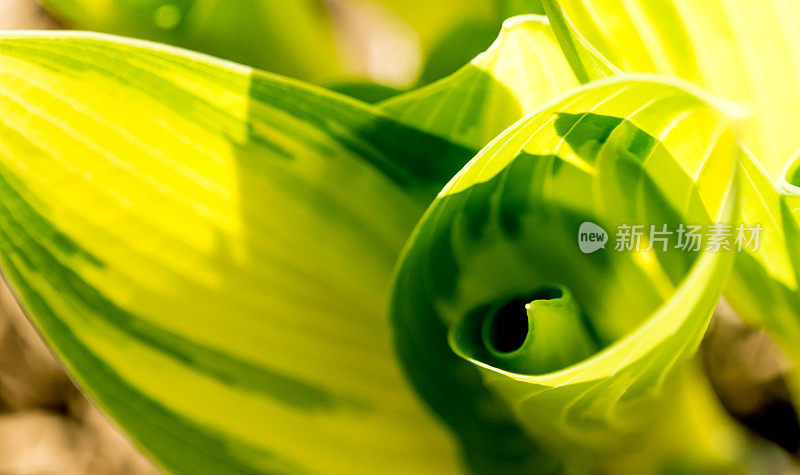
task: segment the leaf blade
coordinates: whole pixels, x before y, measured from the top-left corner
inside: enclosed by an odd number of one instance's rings
[[[403,122],[478,150],[522,116],[578,85],[574,75],[562,55],[547,18],[540,15],[520,15],[506,20],[496,41],[484,52],[454,74],[433,84],[385,101],[379,105],[390,115]]]
[[[703,253],[693,259],[671,253],[637,261],[638,257],[607,249],[594,254],[581,254],[575,241],[580,223],[593,222],[609,230],[620,223],[683,222],[733,221],[735,214],[735,140],[730,121],[686,88],[648,78],[619,78],[590,84],[551,102],[514,125],[478,154],[448,185],[431,206],[411,238],[398,267],[392,303],[397,345],[404,363],[421,393],[454,429],[465,431],[458,418],[470,417],[469,427],[479,427],[492,440],[495,429],[474,405],[485,408],[492,401],[507,418],[540,443],[571,455],[614,452],[615,443],[630,449],[624,440],[644,436],[647,414],[655,414],[663,383],[677,363],[696,350],[733,261],[733,255]],[[596,334],[602,349],[577,363],[542,375],[497,368],[476,335],[488,316],[483,310],[541,289],[569,288],[588,315],[587,331]],[[668,132],[683,120],[705,146],[707,160],[696,160],[691,148],[682,149],[683,135]],[[563,339],[553,339],[543,351],[560,351]],[[630,206],[632,195],[653,207]],[[451,399],[443,400],[436,385],[446,386]],[[707,168],[721,172],[719,176],[701,173]],[[618,171],[639,169],[639,176]],[[716,193],[718,179],[726,192]]]
[[[77,33],[5,34],[0,39],[0,109],[0,157],[3,266],[25,308],[83,388],[165,467],[175,472],[319,471],[373,467],[394,459],[397,469],[452,470],[461,465],[457,447],[421,407],[394,360],[383,315],[386,283],[399,247],[443,175],[451,173],[424,159],[430,154],[469,153],[442,140],[410,129],[359,103],[204,56],[138,42]],[[399,153],[395,140],[412,146]],[[312,447],[320,457],[304,457]]]
[[[800,6],[795,2],[773,1],[757,6],[737,0],[723,0],[711,2],[692,2],[681,0],[588,3],[578,0],[558,0],[558,4],[579,33],[605,57],[626,73],[652,72],[685,79],[721,96],[750,107],[754,115],[742,123],[742,141],[754,154],[774,184],[778,182],[785,163],[800,145],[800,141],[787,125],[796,122],[800,92],[796,82],[785,78],[797,78],[800,53],[800,39],[793,26],[800,13]],[[561,12],[554,8],[551,13]]]

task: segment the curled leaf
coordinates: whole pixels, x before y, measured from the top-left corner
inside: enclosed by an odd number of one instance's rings
[[[383,102],[381,106],[388,114],[402,122],[478,150],[521,117],[579,84],[562,54],[547,18],[539,15],[522,15],[506,20],[498,37],[491,47],[455,73],[432,84]]]
[[[517,122],[477,155],[442,191],[416,229],[397,268],[392,304],[396,343],[407,371],[426,400],[474,451],[509,443],[508,426],[520,427],[526,436],[554,449],[587,454],[621,450],[648,433],[671,392],[670,375],[697,348],[734,258],[726,252],[647,249],[646,237],[641,252],[618,252],[612,244],[585,254],[578,245],[580,227],[587,222],[607,232],[626,224],[666,225],[672,230],[682,223],[732,223],[736,212],[736,140],[727,106],[685,87],[645,77],[597,82],[571,92]],[[680,130],[694,131],[689,142]]]
[[[545,5],[558,4],[547,13],[557,19],[562,8],[568,22],[575,27],[575,31],[620,70],[629,73],[656,73],[685,79],[713,93],[746,106],[753,112],[741,125],[741,140],[753,153],[765,170],[772,183],[777,183],[786,162],[800,145],[800,138],[793,128],[800,118],[800,40],[796,26],[800,19],[800,2],[793,0],[766,0],[762,2],[743,0],[644,0],[591,2],[583,0],[547,0]]]
[[[800,359],[800,289],[797,284],[800,273],[800,231],[789,207],[796,192],[791,183],[796,178],[789,163],[789,174],[782,171],[790,153],[800,146],[797,136],[791,129],[800,110],[797,81],[787,80],[797,75],[800,41],[793,24],[800,13],[798,2],[770,1],[758,6],[736,0],[717,0],[710,2],[690,2],[674,0],[587,3],[579,0],[547,0],[546,4],[552,21],[566,26],[557,32],[560,41],[573,41],[609,58],[620,68],[617,73],[657,72],[686,79],[749,107],[750,113],[742,123],[739,162],[741,205],[735,229],[758,228],[758,238],[742,243],[734,271],[725,289],[725,296],[741,316],[752,323],[765,326],[789,354]],[[593,72],[591,65],[598,60],[584,52],[569,64]],[[800,376],[795,376],[796,397],[800,397]],[[608,76],[602,72],[588,75],[588,80]]]

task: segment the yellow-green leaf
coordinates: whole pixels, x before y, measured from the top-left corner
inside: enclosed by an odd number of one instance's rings
[[[432,84],[381,103],[383,109],[398,120],[478,150],[521,117],[579,84],[564,58],[546,16],[523,15],[507,19],[499,36],[490,48],[451,76]]]
[[[736,139],[729,115],[736,111],[684,85],[647,78],[624,78],[594,83],[569,93],[520,120],[480,152],[442,191],[417,227],[404,252],[396,274],[392,304],[397,346],[409,375],[428,402],[468,444],[478,432],[499,440],[507,426],[516,425],[544,446],[566,453],[566,463],[607,463],[611,458],[592,459],[597,454],[634,453],[649,438],[690,416],[663,410],[677,393],[670,375],[696,350],[734,260],[732,253],[648,249],[645,236],[640,252],[618,251],[612,239],[594,253],[583,253],[577,242],[586,222],[613,235],[621,225],[668,226],[673,231],[682,223],[732,223],[736,216]],[[692,448],[695,454],[702,452],[703,442]],[[539,330],[550,337],[537,338]]]
[[[788,184],[794,176],[785,177],[781,167],[798,140],[789,125],[800,112],[800,86],[792,79],[800,57],[792,54],[787,62],[785,53],[796,50],[800,55],[800,39],[786,21],[799,9],[791,2],[770,2],[767,8],[749,6],[739,9],[739,1],[689,2],[674,0],[588,3],[570,0],[547,0],[548,13],[554,20],[568,26],[558,35],[573,38],[579,44],[587,44],[583,34],[627,73],[651,71],[682,77],[750,105],[750,116],[743,124],[739,164],[741,203],[737,226],[761,228],[756,241],[737,256],[735,269],[725,289],[725,296],[743,318],[766,327],[789,354],[800,358],[800,291],[798,287],[800,232],[785,202],[795,194],[791,186],[784,186],[784,193],[780,194],[775,185]],[[571,65],[591,71],[591,61],[579,56]],[[593,69],[587,80],[608,76]],[[743,23],[742,12],[748,12],[747,22]],[[796,390],[800,391],[800,378],[796,378]],[[755,156],[748,145],[757,147]],[[771,21],[777,28],[765,28]],[[779,63],[775,69],[764,66]]]
[[[741,139],[762,165],[773,183],[778,182],[785,163],[800,146],[800,135],[794,130],[800,119],[800,36],[797,26],[800,22],[800,2],[793,0],[767,0],[756,2],[745,0],[645,0],[611,1],[557,0],[580,35],[617,67],[627,73],[653,72],[683,78],[727,99],[743,104],[751,109],[752,116],[742,123]]]
[[[82,33],[0,34],[0,265],[34,323],[80,385],[106,411],[165,469],[180,473],[398,471],[452,472],[463,465],[457,446],[407,384],[390,345],[385,309],[390,270],[408,233],[443,180],[455,173],[441,164],[463,163],[471,152],[405,126],[360,103],[230,63],[163,46]]]

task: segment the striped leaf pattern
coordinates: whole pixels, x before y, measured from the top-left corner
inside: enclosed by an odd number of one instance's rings
[[[758,4],[735,0],[696,2],[669,0],[610,2],[590,2],[579,0],[547,0],[548,13],[555,21],[570,26],[562,34],[588,40],[622,70],[618,74],[651,71],[684,78],[747,106],[751,116],[740,125],[739,173],[741,177],[741,205],[738,223],[746,226],[759,225],[762,229],[757,251],[748,250],[738,256],[734,272],[725,290],[725,296],[741,316],[753,323],[765,326],[790,355],[800,359],[800,296],[798,282],[800,275],[800,230],[789,209],[795,191],[789,183],[793,178],[783,174],[784,164],[800,143],[791,128],[800,113],[798,74],[800,70],[800,37],[794,20],[800,12],[800,3],[790,0],[778,0]],[[800,397],[800,375],[795,375],[796,397]],[[587,79],[597,79],[607,74],[597,74]]]
[[[561,52],[552,29],[546,17],[537,15],[522,15],[506,20],[499,36],[490,48],[451,76],[430,85],[396,97],[380,104],[386,113],[402,122],[478,150],[523,116],[579,84]]]
[[[773,329],[783,328],[789,342],[800,332],[795,315],[797,262],[790,242],[798,236],[789,201],[772,187],[777,159],[795,140],[761,124],[768,115],[785,127],[796,97],[787,93],[785,105],[760,89],[751,53],[765,47],[752,31],[734,41],[741,58],[717,54],[731,45],[724,25],[700,29],[686,20],[711,17],[704,7],[676,2],[595,2],[563,2],[545,2],[552,19],[524,15],[507,21],[495,45],[451,77],[373,107],[312,87],[193,53],[145,43],[80,33],[0,34],[0,265],[31,318],[85,391],[167,470],[180,473],[321,472],[551,472],[595,468],[596,456],[631,452],[662,441],[658,418],[691,419],[670,401],[682,400],[681,369],[697,348],[734,260],[729,252],[615,252],[581,253],[574,239],[582,223],[591,222],[612,233],[622,224],[767,222],[773,231],[764,251],[739,259],[729,291],[741,297],[738,309],[769,299]],[[623,72],[667,72],[755,106],[757,115],[744,123],[744,139],[755,155],[737,142],[737,108],[684,82],[637,75],[581,84]],[[695,466],[728,460],[697,431],[699,440],[667,442],[658,455]],[[526,331],[504,332],[508,312],[521,318]],[[709,69],[741,67],[746,74],[731,78]],[[785,50],[757,60],[769,65]],[[760,285],[747,285],[742,276],[756,276]],[[666,33],[679,25],[688,37]]]
[[[766,170],[773,183],[778,183],[784,165],[800,146],[800,137],[795,131],[795,125],[800,119],[800,5],[796,0],[769,0],[758,2],[747,0],[600,0],[557,0],[580,34],[612,63],[627,73],[653,72],[682,78],[699,85],[709,91],[749,107],[753,115],[742,124],[741,138]]]
[[[392,300],[396,339],[401,358],[420,393],[466,441],[478,439],[467,430],[479,426],[484,433],[502,432],[502,415],[520,425],[528,436],[557,451],[566,450],[570,460],[593,454],[633,450],[632,441],[654,435],[654,419],[670,412],[656,409],[677,396],[670,374],[699,345],[734,258],[731,253],[614,252],[611,240],[606,251],[583,255],[575,240],[582,223],[591,222],[613,233],[623,223],[666,223],[673,229],[681,222],[733,222],[736,211],[735,158],[736,142],[728,107],[678,85],[640,77],[593,83],[547,105],[515,124],[483,150],[450,182],[429,209],[406,247],[397,273]],[[521,334],[534,339],[538,354],[551,355],[554,365],[532,370],[515,360],[498,359],[504,339]],[[555,300],[555,316],[567,321],[560,330],[547,327],[547,316],[535,316],[543,300]],[[528,330],[502,327],[503,312],[520,312],[527,302]],[[538,331],[549,331],[551,338],[535,339]],[[685,130],[694,130],[694,138],[687,141]]]
[[[454,471],[461,465],[454,443],[422,406],[403,376],[390,345],[385,309],[390,270],[406,237],[442,181],[455,172],[438,164],[464,163],[471,152],[410,128],[358,103],[232,64],[169,48],[87,34],[45,33],[0,35],[0,263],[25,309],[83,389],[168,471],[185,473],[345,471],[369,471],[379,466],[401,471]]]

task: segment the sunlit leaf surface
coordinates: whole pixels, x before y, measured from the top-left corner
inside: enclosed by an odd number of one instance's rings
[[[732,68],[763,41],[734,41],[743,57],[707,58],[732,44],[715,22],[710,32],[667,35],[704,9],[672,2],[602,4],[604,20],[629,15],[633,30],[599,24],[596,15],[582,16],[585,3],[545,1],[552,21],[532,14],[508,20],[493,46],[447,79],[373,106],[223,61],[161,46],[88,34],[0,34],[0,265],[33,321],[85,390],[163,467],[176,472],[424,472],[547,473],[564,469],[628,471],[637,465],[614,465],[647,452],[653,470],[730,470],[728,447],[711,440],[706,411],[700,416],[679,401],[703,399],[702,383],[693,380],[686,398],[687,368],[734,263],[733,253],[681,250],[617,252],[612,238],[600,252],[584,254],[575,240],[586,223],[612,235],[624,224],[644,224],[643,249],[649,248],[649,225],[761,223],[766,228],[760,252],[739,255],[726,293],[740,312],[767,324],[787,342],[800,341],[797,287],[796,167],[790,168],[780,196],[774,186],[773,160],[793,139],[765,132],[765,116],[790,120],[794,95],[778,106],[771,93],[755,93],[753,74],[711,82],[707,69]],[[638,75],[590,81],[639,71],[674,74],[757,108],[744,125],[746,148],[738,140],[740,109],[682,81]]]
[[[563,56],[546,17],[535,15],[513,17],[506,21],[498,38],[490,48],[454,74],[431,85],[383,102],[380,106],[398,120],[478,150],[521,117],[579,84]]]
[[[166,469],[187,473],[241,471],[372,471],[377,466],[403,471],[453,471],[461,464],[454,445],[406,383],[391,348],[385,314],[388,276],[405,238],[441,183],[458,169],[439,169],[437,163],[464,163],[470,154],[440,139],[410,129],[356,102],[217,60],[164,47],[82,34],[45,33],[0,35],[0,263],[31,318],[82,387]]]
[[[484,149],[448,184],[418,225],[398,268],[392,302],[397,344],[403,362],[421,394],[468,444],[503,438],[509,424],[519,424],[527,435],[556,450],[568,450],[569,459],[631,448],[632,441],[651,435],[664,403],[674,397],[669,373],[697,348],[734,259],[731,253],[665,251],[613,252],[582,253],[575,240],[583,223],[590,222],[614,233],[621,223],[665,224],[731,222],[735,219],[735,139],[725,104],[722,113],[682,86],[645,79],[616,79],[581,88],[523,118]]]
[[[800,3],[792,0],[768,0],[757,2],[745,0],[636,0],[614,1],[557,0],[583,37],[617,67],[626,72],[654,72],[683,78],[701,86],[707,90],[749,107],[753,115],[743,123],[742,140],[763,166],[774,183],[778,181],[784,165],[800,145],[800,136],[795,130],[800,118]]]
[[[737,257],[736,268],[725,290],[725,296],[743,318],[760,325],[765,325],[790,355],[800,357],[800,292],[798,288],[800,233],[785,201],[796,193],[787,186],[781,195],[776,186],[795,178],[782,176],[784,165],[800,142],[790,126],[800,117],[800,85],[791,79],[797,74],[800,55],[800,37],[791,22],[800,7],[786,1],[768,2],[764,8],[738,1],[688,2],[680,0],[659,0],[643,2],[590,2],[567,0],[547,0],[548,13],[555,22],[566,26],[557,35],[572,40],[591,49],[595,47],[622,69],[617,74],[651,71],[682,77],[748,106],[749,117],[738,130],[742,141],[740,145],[741,205],[738,225],[761,227],[757,249],[747,249]],[[593,69],[596,59],[583,53],[577,55],[570,64],[575,68],[595,72],[587,75],[586,80],[607,77],[609,73]]]

